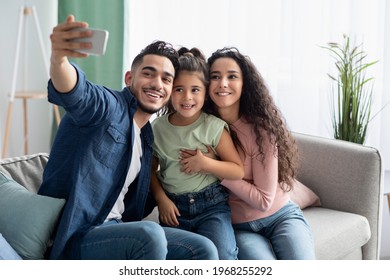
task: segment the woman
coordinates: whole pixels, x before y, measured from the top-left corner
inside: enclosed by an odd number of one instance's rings
[[[297,146],[285,123],[266,86],[263,79],[252,62],[235,48],[225,48],[215,51],[208,60],[210,71],[209,99],[205,105],[207,111],[221,118],[228,123],[231,130],[233,139],[244,164],[245,174],[243,179],[239,180],[224,179],[221,183],[230,191],[229,204],[231,208],[233,226],[235,230],[237,243],[239,250],[239,259],[315,259],[314,245],[310,228],[298,205],[290,201],[289,192],[294,185],[298,159]]]

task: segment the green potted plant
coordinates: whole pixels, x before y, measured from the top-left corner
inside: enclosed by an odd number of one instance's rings
[[[343,44],[334,43],[330,43],[322,47],[328,50],[335,61],[335,65],[337,69],[337,76],[328,75],[334,83],[331,92],[331,108],[333,132],[335,138],[361,144],[364,144],[366,137],[368,125],[370,120],[373,95],[373,77],[366,78],[365,73],[367,68],[379,61],[365,62],[367,54],[362,49],[361,45],[355,46],[351,46],[349,37],[345,34]]]

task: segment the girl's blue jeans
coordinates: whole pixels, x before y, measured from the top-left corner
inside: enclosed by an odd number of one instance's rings
[[[111,220],[90,230],[83,238],[76,242],[72,246],[74,258],[79,258],[89,260],[128,260],[132,259],[145,260],[162,260],[166,259],[175,260],[214,260],[218,259],[218,253],[213,243],[208,239],[200,235],[178,229],[170,228],[164,228],[155,222],[150,221],[130,222],[123,222],[119,220]]]
[[[309,225],[304,217],[301,209],[294,203],[290,201],[288,204],[271,216],[257,220],[233,225],[235,230],[235,235],[239,251],[238,258],[246,260],[273,260],[277,259],[286,260],[311,260],[315,259],[315,253],[312,235]]]
[[[228,192],[219,182],[215,182],[198,192],[194,192],[178,195],[167,193],[168,197],[172,200],[180,212],[180,216],[177,217],[179,224],[178,228],[200,234],[210,239],[215,245],[218,251],[219,259],[228,260],[237,259],[238,252],[234,235],[234,231],[231,222],[231,212],[228,203]]]

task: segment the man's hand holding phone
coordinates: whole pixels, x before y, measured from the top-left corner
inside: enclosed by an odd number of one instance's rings
[[[76,38],[71,40],[72,42],[83,43],[89,43],[88,45],[84,45],[79,48],[76,49],[76,51],[86,54],[94,55],[98,56],[100,55],[104,55],[106,48],[109,33],[107,30],[91,28],[76,28],[72,31],[81,32],[82,34],[86,34],[87,33],[92,35],[88,37]]]
[[[53,31],[50,36],[51,44],[50,73],[50,77],[53,84],[57,91],[63,93],[68,93],[73,89],[77,82],[77,74],[74,66],[69,63],[68,57],[77,58],[81,58],[86,57],[90,54],[96,55],[100,55],[104,54],[108,36],[108,32],[102,32],[89,29],[88,22],[76,21],[73,15],[69,15],[66,20],[53,28]]]

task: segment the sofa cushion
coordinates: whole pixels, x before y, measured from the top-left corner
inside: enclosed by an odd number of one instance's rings
[[[60,199],[39,195],[31,192],[4,174],[0,172],[0,232],[8,242],[23,259],[43,259],[52,234],[54,230],[61,211],[65,203],[65,199]]]
[[[316,251],[316,255],[317,259],[330,260],[345,259],[347,255],[355,252],[368,242],[371,236],[370,226],[367,219],[363,216],[346,212],[338,211],[320,207],[309,207],[302,211],[304,215],[311,227],[313,235]]]
[[[46,153],[39,153],[35,154],[23,156],[4,159],[0,160],[0,171],[9,176],[18,183],[26,188],[33,193],[37,193],[38,189],[41,184],[42,180],[42,175],[44,167],[48,161],[49,155]]]

